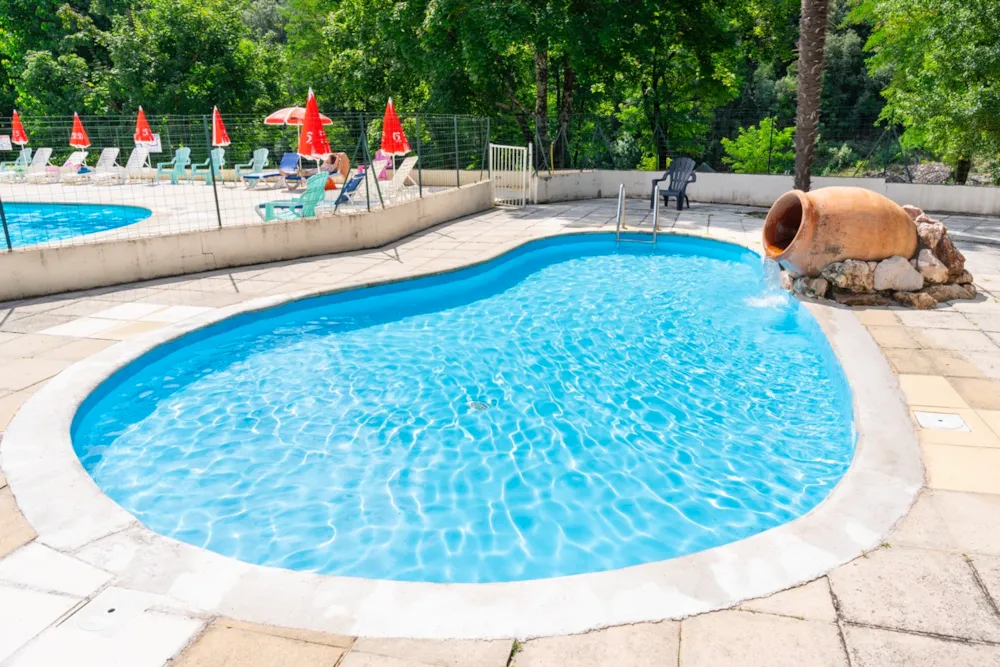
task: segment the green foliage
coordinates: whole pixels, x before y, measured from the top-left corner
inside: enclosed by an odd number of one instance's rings
[[[229,113],[259,111],[272,107],[275,69],[279,69],[280,60],[252,40],[242,17],[247,4],[232,0],[146,0],[139,9],[117,19],[109,43],[119,92],[151,113],[205,114],[216,104]]]
[[[908,127],[903,137],[904,146],[928,148],[949,161],[969,161],[977,153],[995,153],[1000,147],[1000,124],[996,119],[1000,104],[1000,3],[996,0],[969,2],[965,0],[923,0],[916,5],[906,0],[862,0],[851,15],[853,20],[875,25],[865,47],[871,54],[867,64],[872,77],[884,77],[887,82],[882,94],[888,102],[882,118],[900,120]]]
[[[732,167],[735,173],[769,173],[776,174],[787,173],[794,165],[794,127],[788,127],[782,130],[775,129],[775,118],[766,118],[756,126],[740,128],[735,139],[722,138],[721,142],[726,155],[722,159],[724,163]]]

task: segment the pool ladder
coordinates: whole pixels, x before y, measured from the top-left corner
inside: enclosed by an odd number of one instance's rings
[[[654,187],[653,198],[653,228],[651,241],[642,240],[631,238],[622,238],[621,234],[625,219],[626,210],[625,203],[625,195],[624,184],[620,184],[619,189],[616,218],[616,246],[619,246],[622,241],[636,243],[656,245],[658,230],[659,206],[659,184]]]

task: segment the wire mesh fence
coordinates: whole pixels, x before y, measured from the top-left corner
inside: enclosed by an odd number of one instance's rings
[[[267,126],[259,116],[224,117],[230,144],[222,148],[213,147],[211,116],[148,116],[148,121],[159,142],[138,148],[134,142],[135,117],[81,118],[91,143],[85,150],[69,146],[72,118],[22,118],[29,141],[23,156],[18,145],[0,155],[0,227],[0,252],[40,246],[60,246],[179,233],[214,228],[267,223],[276,219],[355,213],[390,206],[468,182],[485,176],[490,120],[471,116],[399,114],[412,151],[405,156],[381,156],[382,114],[330,114],[325,131],[334,153],[342,153],[347,165],[335,157],[325,164],[297,156],[298,126]],[[10,124],[0,124],[0,135],[11,136]],[[329,178],[308,180],[318,173],[327,173]]]
[[[493,120],[492,141],[500,143],[533,144],[537,172],[586,169],[665,170],[673,157],[684,156],[695,158],[700,170],[727,173],[762,174],[791,174],[794,167],[794,108],[725,108],[703,113],[695,113],[650,123],[645,114],[581,115],[542,118],[528,115]],[[904,148],[903,127],[874,113],[865,113],[853,107],[823,111],[813,172],[815,176],[880,177],[894,182],[955,183],[952,166],[943,164],[927,151]],[[995,165],[998,161],[980,160],[964,183],[971,185],[1000,185],[1000,172]]]

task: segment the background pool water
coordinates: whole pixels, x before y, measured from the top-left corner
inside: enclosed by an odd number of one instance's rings
[[[133,224],[151,216],[151,210],[140,207],[103,204],[5,202],[3,206],[12,246],[21,247],[66,239],[77,236],[105,231]]]
[[[818,325],[797,302],[766,287],[758,257],[742,248],[701,240],[662,236],[656,249],[629,243],[616,250],[613,236],[590,234],[535,242],[486,265],[439,276],[317,298],[231,319],[162,346],[117,373],[84,402],[73,424],[73,442],[83,464],[104,491],[152,530],[247,562],[340,575],[433,582],[502,582],[599,571],[666,559],[737,540],[799,517],[825,498],[847,469],[854,449],[851,394],[835,357]]]

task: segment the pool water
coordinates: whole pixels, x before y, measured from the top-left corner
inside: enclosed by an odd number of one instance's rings
[[[533,242],[493,262],[449,274],[320,297],[234,318],[161,346],[118,372],[84,402],[73,424],[73,443],[85,468],[108,495],[156,532],[247,562],[338,575],[432,582],[505,582],[606,570],[666,559],[729,543],[792,520],[822,502],[847,469],[855,448],[851,394],[833,352],[814,319],[795,301],[766,288],[759,258],[747,250],[711,241],[661,236],[657,248],[629,243],[616,250],[613,235],[589,234]]]
[[[148,209],[139,207],[102,204],[21,203],[4,201],[3,208],[11,243],[14,248],[67,239],[77,236],[96,233],[130,225],[150,217],[152,212]]]

